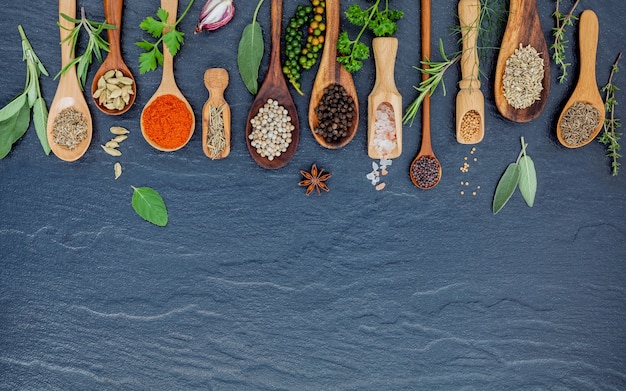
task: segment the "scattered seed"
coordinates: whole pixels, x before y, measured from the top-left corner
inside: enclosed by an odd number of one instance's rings
[[[120,163],[118,162],[117,161],[114,165],[115,180],[116,180],[121,176],[122,172],[122,167]]]
[[[105,146],[106,145],[101,145],[102,149],[108,154],[112,156],[120,156],[122,155],[121,151],[120,151],[117,149]]]
[[[117,142],[112,140],[113,141],[108,141],[105,145],[106,147],[113,148],[118,148],[119,146],[119,144]]]
[[[120,143],[128,138],[128,136],[126,135],[119,135],[112,139],[112,141],[119,143]]]
[[[110,128],[110,132],[115,135],[124,135],[130,133],[126,128],[121,127],[117,126],[114,126]]]

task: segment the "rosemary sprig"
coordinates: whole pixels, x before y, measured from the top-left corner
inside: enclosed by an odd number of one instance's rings
[[[573,26],[573,21],[578,20],[578,17],[574,16],[573,13],[580,0],[576,0],[576,1],[568,14],[564,14],[559,11],[561,0],[556,0],[556,9],[553,15],[555,19],[556,26],[552,30],[552,34],[554,38],[554,43],[549,47],[553,51],[552,58],[556,65],[561,68],[561,74],[558,78],[559,83],[564,83],[568,77],[567,68],[572,64],[566,62],[565,52],[567,48],[567,44],[569,41],[564,38],[565,34],[565,26]]]
[[[598,141],[603,144],[607,145],[608,155],[611,159],[612,176],[617,176],[620,164],[617,159],[621,157],[619,153],[620,148],[619,140],[622,134],[615,130],[621,126],[620,120],[615,117],[615,107],[618,103],[615,97],[615,92],[620,89],[613,83],[613,78],[615,73],[619,72],[618,64],[623,53],[620,52],[612,66],[607,84],[601,88],[601,92],[605,92],[605,109],[607,113],[603,128],[603,133],[599,136]]]
[[[61,43],[71,42],[71,52],[74,53],[81,28],[87,32],[89,38],[84,53],[76,57],[69,63],[55,76],[55,80],[75,64],[77,65],[77,73],[81,90],[85,85],[89,66],[93,61],[93,55],[101,64],[103,60],[101,51],[109,52],[109,44],[100,34],[107,29],[113,29],[118,28],[114,25],[90,20],[86,18],[85,9],[81,6],[81,19],[72,18],[62,12],[60,16],[76,25],[71,29],[64,27],[57,21],[57,26],[71,32]]]
[[[419,93],[418,97],[412,102],[406,110],[403,120],[403,124],[410,123],[411,126],[422,103],[427,94],[433,95],[440,83],[442,86],[443,94],[446,95],[445,83],[443,77],[447,69],[460,60],[461,56],[460,52],[454,54],[454,57],[450,58],[445,53],[442,40],[440,38],[439,45],[440,54],[443,60],[439,62],[428,59],[421,61],[423,68],[413,67],[423,74],[427,74],[430,76],[426,79],[421,81],[418,87],[413,86]]]

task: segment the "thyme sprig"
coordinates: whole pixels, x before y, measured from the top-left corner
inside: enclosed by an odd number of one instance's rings
[[[76,57],[64,67],[59,72],[55,77],[55,80],[73,66],[76,65],[76,69],[81,89],[85,86],[89,66],[93,61],[94,55],[101,64],[103,60],[102,55],[102,51],[109,52],[109,43],[100,35],[104,30],[117,28],[116,26],[105,22],[98,22],[87,19],[84,7],[81,7],[81,19],[76,19],[71,17],[61,12],[61,17],[75,24],[75,28],[69,29],[63,26],[57,21],[57,25],[65,30],[70,31],[69,35],[61,41],[61,45],[70,40],[71,46],[71,53],[75,53],[76,46],[81,30],[85,30],[88,35],[88,42],[84,52],[80,55]]]
[[[564,14],[559,11],[561,0],[556,0],[556,10],[552,15],[555,19],[556,26],[552,30],[552,34],[554,38],[554,43],[549,47],[553,51],[552,58],[556,65],[561,68],[561,75],[557,78],[560,83],[564,83],[568,77],[567,68],[572,64],[567,62],[566,61],[565,52],[567,48],[567,44],[569,41],[564,38],[566,26],[572,26],[574,21],[578,20],[578,17],[572,15],[580,0],[576,0],[576,1],[568,14]]]
[[[607,84],[601,88],[601,92],[605,92],[605,109],[607,113],[602,132],[598,139],[599,142],[606,145],[608,151],[607,156],[611,158],[611,163],[612,175],[615,176],[618,174],[620,164],[617,159],[621,157],[619,140],[622,134],[615,130],[621,126],[620,120],[615,117],[615,107],[618,103],[615,97],[615,92],[620,89],[613,83],[613,77],[619,70],[618,64],[623,54],[620,52],[612,66]]]

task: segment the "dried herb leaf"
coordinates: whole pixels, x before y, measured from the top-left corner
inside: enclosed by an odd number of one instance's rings
[[[158,226],[166,226],[168,221],[168,214],[164,201],[158,192],[149,187],[142,187],[138,188],[131,186],[134,190],[132,198],[132,204],[133,208],[137,214],[147,221]]]
[[[35,102],[33,108],[33,120],[35,129],[38,137],[46,155],[49,155],[51,149],[48,142],[47,136],[46,129],[48,118],[48,111],[45,102],[43,98],[39,97]]]
[[[261,27],[255,20],[251,24],[247,25],[244,29],[239,43],[237,60],[239,72],[243,81],[250,93],[256,94],[258,90],[258,76],[260,64],[264,53],[264,45]]]
[[[516,189],[520,178],[520,169],[518,163],[510,163],[508,166],[497,185],[492,206],[494,214],[498,213],[506,204]]]
[[[518,164],[520,169],[520,174],[518,186],[523,197],[528,206],[531,207],[533,206],[537,187],[537,182],[536,173],[533,161],[528,155],[523,155],[520,159]]]
[[[14,143],[21,138],[28,129],[30,122],[30,108],[24,94],[21,96],[25,99],[20,99],[22,106],[14,115],[0,122],[0,159],[4,158],[10,151]]]

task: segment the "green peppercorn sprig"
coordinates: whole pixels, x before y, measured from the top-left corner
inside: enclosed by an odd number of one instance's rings
[[[300,95],[305,95],[301,90],[300,76],[303,70],[308,70],[314,66],[323,47],[324,39],[324,32],[326,28],[324,21],[325,2],[320,0],[311,0],[311,5],[298,5],[294,14],[290,20],[285,30],[285,59],[283,63],[283,72],[289,81]],[[306,40],[303,40],[306,32]]]

